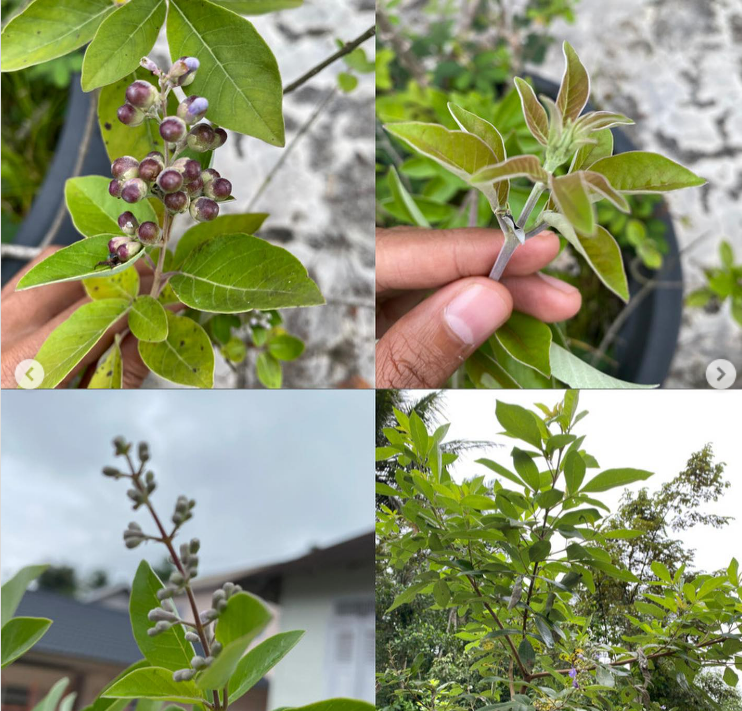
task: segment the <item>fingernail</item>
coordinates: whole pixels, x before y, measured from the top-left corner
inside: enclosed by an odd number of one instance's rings
[[[566,294],[573,294],[579,291],[578,289],[564,281],[550,275],[542,273],[538,273],[538,276],[548,284],[560,291]]]
[[[469,287],[455,297],[448,305],[444,311],[444,319],[447,325],[460,341],[468,345],[474,345],[482,342],[491,335],[501,323],[503,314],[510,309],[495,290],[476,284]]]

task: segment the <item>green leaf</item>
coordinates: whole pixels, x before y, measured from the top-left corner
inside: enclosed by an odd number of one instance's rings
[[[201,689],[210,690],[220,689],[228,685],[230,679],[245,651],[250,643],[252,636],[245,637],[236,639],[225,645],[222,650],[212,664],[200,674],[196,680],[196,686]]]
[[[560,490],[552,488],[538,494],[533,501],[542,509],[551,509],[561,502],[564,497],[564,492]]]
[[[180,272],[171,278],[170,285],[183,303],[197,310],[221,313],[237,313],[255,309],[263,310],[324,304],[322,295],[302,264],[288,251],[245,233],[218,236],[205,242],[188,256],[180,268]]]
[[[593,199],[607,199],[618,209],[626,213],[630,213],[630,207],[628,202],[622,194],[615,190],[605,176],[591,171],[581,171],[575,174],[581,175],[586,186]]]
[[[301,356],[305,347],[302,340],[289,334],[284,333],[271,337],[268,341],[268,351],[274,358],[284,361],[291,361]]]
[[[429,441],[427,429],[423,421],[417,412],[413,410],[409,418],[410,431],[415,448],[420,456],[421,462],[427,454]]]
[[[247,653],[239,662],[229,682],[229,699],[233,702],[242,696],[259,682],[299,641],[304,634],[304,631],[291,631],[275,635],[265,640]]]
[[[545,210],[540,218],[559,231],[578,253],[582,255],[605,286],[611,290],[625,302],[629,301],[629,289],[620,248],[614,239],[606,229],[599,225],[594,236],[590,237],[576,232],[566,217],[559,213]]]
[[[153,297],[149,295],[142,295],[135,299],[130,310],[128,319],[129,327],[133,335],[139,340],[154,343],[164,341],[168,334],[168,324],[166,312],[162,305]]]
[[[410,602],[426,588],[430,585],[430,581],[424,581],[422,582],[415,583],[408,587],[396,596],[391,606],[385,611],[388,613],[394,610],[402,605]]]
[[[116,274],[127,269],[144,254],[144,249],[139,252],[127,262],[114,268],[97,265],[108,257],[108,241],[116,235],[108,234],[102,234],[97,236],[81,240],[55,252],[34,267],[22,277],[17,286],[18,291],[54,283],[80,280],[95,276]]]
[[[731,667],[727,667],[724,671],[723,675],[723,679],[726,684],[731,687],[736,687],[739,681],[739,678],[735,671]]]
[[[551,550],[551,543],[547,540],[540,540],[533,544],[528,550],[528,554],[529,558],[532,563],[543,561],[547,558]]]
[[[722,240],[719,246],[719,254],[722,265],[728,269],[732,268],[734,264],[734,252],[730,243],[726,240]]]
[[[65,184],[65,200],[73,222],[77,230],[88,238],[106,233],[109,237],[124,234],[118,226],[118,216],[125,211],[131,211],[140,223],[146,221],[158,222],[156,214],[150,203],[146,199],[134,204],[128,204],[117,198],[112,197],[107,190],[110,180],[100,176],[87,176],[68,179]]]
[[[438,580],[433,587],[433,596],[436,603],[439,607],[443,608],[447,607],[450,597],[450,591],[447,584],[444,580]]]
[[[51,620],[45,618],[17,617],[11,619],[2,626],[0,645],[2,651],[1,668],[5,668],[24,654],[42,638],[52,624]]]
[[[574,172],[578,170],[587,168],[599,160],[612,155],[614,143],[613,136],[609,128],[599,131],[597,131],[589,137],[597,143],[583,145],[577,152],[574,157],[569,172]]]
[[[47,565],[26,566],[20,570],[11,578],[3,584],[0,590],[0,626],[4,626],[13,616],[25,593],[30,583],[34,580],[50,566]]]
[[[471,176],[470,181],[474,186],[519,177],[527,177],[534,182],[547,182],[550,176],[543,168],[538,158],[531,155],[520,155],[507,159],[499,164],[487,166],[478,171]]]
[[[203,704],[205,697],[192,681],[173,681],[171,669],[154,666],[135,670],[118,681],[105,691],[103,695],[106,698],[122,698],[133,699],[146,698],[177,702]]]
[[[153,75],[142,68],[135,72],[101,89],[98,100],[98,121],[100,130],[109,158],[112,162],[120,156],[128,155],[141,160],[151,151],[164,152],[164,144],[160,135],[157,120],[147,120],[135,127],[122,125],[117,117],[117,109],[121,106],[125,91],[129,84],[138,79],[151,80]],[[172,114],[177,104],[176,95],[170,94],[169,109]],[[119,210],[129,209],[128,206]],[[118,204],[123,204],[117,200]]]
[[[684,188],[704,185],[707,181],[670,159],[655,153],[639,151],[632,151],[604,158],[593,164],[590,169],[605,176],[616,190],[629,193],[665,192]]]
[[[513,358],[548,377],[552,374],[549,360],[549,351],[552,340],[551,329],[544,323],[530,316],[514,311],[508,321],[495,332],[495,337],[498,341]]]
[[[501,426],[510,434],[521,439],[539,449],[541,448],[541,435],[533,413],[521,406],[502,402],[498,400],[496,404],[496,417]]]
[[[652,572],[656,575],[658,579],[669,584],[672,583],[672,578],[666,566],[662,563],[658,561],[653,561],[650,566]]]
[[[282,383],[282,368],[280,362],[268,352],[261,352],[256,361],[256,374],[260,382],[266,387],[272,389],[277,389],[281,387]]]
[[[186,640],[182,625],[175,625],[168,630],[154,637],[148,635],[147,630],[154,625],[148,618],[148,614],[152,609],[162,606],[157,594],[164,586],[147,561],[142,560],[138,568],[132,586],[129,609],[134,638],[142,654],[153,667],[161,667],[173,671],[190,667],[190,661],[194,655],[193,646]]]
[[[593,237],[596,230],[596,221],[594,208],[587,191],[582,172],[564,174],[563,176],[552,178],[551,183],[552,196],[562,214],[571,224],[577,232]]]
[[[461,503],[462,506],[473,508],[479,510],[493,509],[498,507],[494,499],[481,495],[477,495],[471,494],[462,498]]]
[[[54,388],[66,377],[103,336],[127,311],[131,302],[121,299],[107,299],[84,304],[50,334],[34,358],[44,369],[44,379],[40,387],[45,388]]]
[[[532,669],[535,664],[536,657],[533,647],[525,637],[518,646],[518,654],[527,669]]]
[[[569,494],[573,494],[577,492],[585,476],[586,470],[586,465],[581,455],[575,449],[568,452],[564,460],[564,469],[565,479],[567,486],[567,490]]]
[[[525,118],[527,127],[534,138],[542,145],[546,146],[548,142],[549,125],[546,111],[537,98],[533,89],[527,82],[517,76],[514,80],[515,86],[520,98],[523,114]]]
[[[485,142],[477,136],[463,131],[451,131],[440,125],[417,122],[408,122],[385,125],[386,130],[416,151],[430,158],[463,180],[468,181],[473,174],[488,166],[498,163],[497,157]]]
[[[392,165],[388,173],[387,180],[390,192],[397,205],[401,207],[406,214],[407,221],[417,226],[428,228],[431,226],[412,197],[403,185],[395,168]]]
[[[342,698],[337,698],[314,703],[300,707],[292,707],[290,711],[374,711],[375,707],[371,704],[366,702],[352,699]],[[281,711],[280,709],[275,711]]]
[[[88,389],[122,389],[123,383],[123,364],[118,334],[111,347],[105,356],[100,360],[92,377],[88,385]]]
[[[258,15],[281,10],[297,8],[302,5],[303,0],[214,0],[216,4],[220,5],[239,14],[250,15]]]
[[[172,61],[182,56],[194,56],[201,62],[192,84],[187,87],[188,93],[203,96],[209,101],[209,119],[225,128],[256,137],[273,145],[283,146],[285,142],[282,108],[283,91],[277,62],[269,47],[250,22],[232,12],[204,0],[170,0],[167,22],[167,34]]]
[[[217,236],[225,234],[242,233],[251,235],[259,229],[267,217],[268,213],[248,213],[233,215],[223,215],[210,222],[199,223],[187,230],[182,236],[176,245],[173,263],[173,268],[177,269],[193,251],[207,241]]]
[[[653,385],[638,385],[619,380],[605,374],[589,365],[562,347],[552,343],[550,351],[550,360],[553,376],[571,388],[588,389],[649,389],[657,387]]]
[[[60,700],[65,690],[69,684],[69,678],[62,678],[55,683],[47,694],[36,705],[33,709],[33,711],[55,711]]]
[[[512,455],[514,464],[517,473],[530,488],[534,491],[538,491],[540,487],[540,478],[538,469],[531,456],[524,451],[514,447]]]
[[[337,77],[339,88],[345,93],[350,93],[358,86],[358,78],[353,74],[346,72],[340,72]]]
[[[639,583],[639,578],[628,570],[620,568],[601,560],[593,560],[589,561],[585,561],[585,564],[593,568],[601,571],[613,578],[627,582]]]
[[[585,484],[580,491],[585,492],[602,492],[620,486],[625,486],[634,482],[646,480],[653,475],[653,472],[629,468],[618,468],[603,471]]]
[[[646,531],[627,529],[616,529],[611,531],[607,531],[603,533],[604,538],[609,539],[631,540],[645,535]]]
[[[84,91],[88,92],[122,79],[137,69],[141,58],[150,52],[165,20],[166,8],[164,0],[131,0],[120,7],[102,22],[93,40],[87,48],[82,68],[81,84]]]
[[[138,349],[144,363],[156,374],[174,383],[194,387],[209,388],[213,387],[214,355],[209,337],[201,326],[193,320],[185,316],[177,316],[170,311],[166,311],[168,333],[165,340],[157,343],[139,342]]]
[[[140,281],[138,273],[136,269],[126,269],[110,276],[93,277],[83,280],[83,287],[90,298],[94,300],[114,298],[133,300],[138,295]]]
[[[727,572],[728,581],[734,586],[739,586],[739,564],[736,558],[733,558],[728,567]],[[3,590],[3,595],[5,594]]]
[[[90,41],[104,18],[115,10],[116,6],[109,0],[35,0],[29,4],[4,27],[0,40],[2,72],[16,71],[69,53]]]
[[[535,623],[543,641],[547,648],[554,648],[554,642],[552,633],[546,621],[540,616],[536,615],[534,618]]]
[[[518,477],[503,466],[496,462],[485,458],[477,459],[475,463],[481,464],[485,466],[509,480],[519,485],[523,486],[523,481]]]
[[[563,47],[566,65],[556,104],[565,120],[568,119],[574,121],[579,116],[586,104],[590,93],[590,79],[576,52],[569,43],[565,41]]]
[[[234,641],[248,637],[249,641],[255,638],[266,626],[270,621],[272,616],[269,610],[257,596],[245,592],[241,592],[234,595],[229,599],[226,609],[222,612],[216,625],[215,635],[217,640],[225,646]]]

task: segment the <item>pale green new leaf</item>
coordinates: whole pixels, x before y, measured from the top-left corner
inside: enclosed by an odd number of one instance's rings
[[[134,262],[144,255],[144,249],[139,252],[127,262],[112,268],[98,263],[106,260],[109,254],[108,243],[115,234],[101,234],[94,237],[83,239],[55,252],[34,267],[22,277],[17,286],[18,291],[59,282],[81,280],[96,276],[110,276],[131,268]]]
[[[81,83],[83,90],[87,92],[118,81],[136,70],[142,57],[147,55],[153,47],[165,19],[166,7],[164,0],[129,0],[126,4],[118,8],[115,13],[102,22],[93,40],[87,48],[83,62]]]
[[[62,678],[55,683],[45,697],[42,698],[33,709],[33,711],[55,711],[59,702],[65,690],[69,684],[69,678]]]
[[[618,469],[610,469],[600,473],[590,480],[582,487],[581,492],[602,492],[620,486],[624,486],[637,481],[642,481],[647,479],[654,474],[650,471],[627,468],[620,468]]]
[[[535,139],[544,146],[548,144],[549,127],[549,123],[546,111],[538,99],[532,87],[523,79],[516,77],[514,80],[515,86],[520,98],[522,108],[528,129]]]
[[[256,374],[260,382],[266,387],[272,389],[277,389],[281,387],[282,383],[282,367],[280,362],[269,352],[263,351],[258,356],[256,363]]]
[[[175,250],[172,268],[177,269],[192,251],[208,240],[219,235],[241,233],[252,235],[259,229],[267,217],[268,213],[247,213],[234,215],[221,215],[209,222],[199,223],[189,228],[178,241]]]
[[[168,326],[167,339],[157,343],[139,342],[138,347],[139,353],[147,367],[156,374],[174,383],[194,387],[209,388],[213,387],[214,355],[210,340],[204,329],[193,320],[185,316],[177,316],[170,311],[166,311]]]
[[[549,351],[552,340],[552,334],[550,328],[544,323],[530,316],[514,311],[508,321],[495,332],[495,337],[510,355],[520,362],[538,371],[547,377],[551,376],[551,370],[549,362]]]
[[[256,237],[244,234],[232,234],[214,237],[192,252],[180,267],[180,272],[171,278],[170,285],[183,303],[197,310],[220,313],[238,313],[253,309],[271,309],[318,305],[324,303],[322,295],[302,264],[290,252]]]
[[[417,226],[422,227],[429,228],[430,225],[410,194],[403,185],[395,168],[392,166],[389,171],[388,176],[388,184],[390,192],[397,204],[402,207],[405,212],[409,222]]]
[[[129,327],[133,335],[141,341],[156,343],[167,339],[168,325],[165,309],[155,298],[149,295],[141,295],[133,302],[128,319]]]
[[[386,125],[386,131],[404,142],[416,151],[430,158],[463,180],[468,181],[472,175],[484,168],[498,163],[497,157],[485,142],[477,136],[463,131],[452,131],[440,125],[418,122],[406,122]]]
[[[227,685],[240,660],[250,643],[252,636],[246,636],[235,640],[225,645],[213,663],[197,677],[196,684],[198,688],[206,690],[221,689]]]
[[[248,15],[259,15],[272,12],[300,7],[304,0],[213,0],[218,4],[239,14]]]
[[[267,672],[275,666],[298,642],[305,633],[302,631],[291,631],[275,635],[267,639],[248,652],[239,662],[229,683],[229,697],[232,702],[241,697],[263,678]]]
[[[553,376],[571,388],[586,389],[652,389],[658,387],[655,385],[642,385],[625,382],[607,375],[586,363],[557,344],[552,343],[550,351],[550,360]]]
[[[0,633],[0,646],[2,651],[1,668],[5,668],[24,654],[42,638],[52,624],[51,620],[44,618],[22,617],[15,617],[4,624]]]
[[[629,301],[629,290],[621,252],[615,240],[606,229],[598,225],[595,235],[591,237],[577,233],[567,218],[560,213],[549,211],[544,211],[541,216],[542,220],[559,231],[574,248],[580,254],[585,258],[590,266],[605,285],[625,302]]]
[[[67,179],[65,186],[65,200],[74,225],[81,234],[90,237],[106,233],[112,236],[125,234],[120,230],[117,220],[120,214],[126,211],[132,212],[139,222],[150,221],[158,222],[157,216],[149,202],[144,200],[134,204],[128,204],[110,195],[108,189],[110,180],[101,176],[86,176]]]
[[[135,299],[138,293],[140,281],[138,273],[136,269],[126,269],[109,276],[94,277],[83,280],[83,287],[90,298],[94,300],[113,298]]]
[[[232,596],[229,600],[226,608],[220,615],[215,631],[216,639],[223,645],[227,645],[234,641],[248,638],[248,642],[255,638],[266,626],[270,622],[272,615],[260,598],[247,592],[241,592]]]
[[[171,680],[173,671],[189,667],[194,654],[193,646],[186,640],[182,625],[176,625],[154,637],[150,637],[146,631],[154,625],[147,617],[152,609],[160,607],[161,603],[157,596],[157,592],[164,587],[158,576],[154,572],[148,562],[143,560],[138,567],[132,586],[129,609],[133,634],[141,653],[152,666],[168,669]]]
[[[45,388],[52,388],[58,385],[78,364],[103,336],[127,311],[130,306],[130,301],[122,299],[107,299],[83,304],[65,321],[58,326],[48,337],[34,358],[44,369],[44,379],[40,387]]]
[[[655,153],[639,151],[632,151],[604,158],[593,164],[590,169],[605,176],[616,190],[629,193],[642,193],[663,192],[704,185],[707,181],[686,168],[668,158]]]
[[[588,168],[594,163],[603,158],[611,156],[613,152],[614,142],[613,135],[609,129],[597,131],[589,137],[597,143],[585,144],[576,152],[569,170],[570,173],[582,169]]]
[[[6,25],[0,38],[2,71],[15,71],[65,55],[90,41],[101,23],[117,7],[109,0],[35,0],[30,3]]]
[[[1,607],[0,620],[0,626],[5,625],[13,616],[30,583],[34,580],[50,566],[46,565],[35,565],[25,567],[20,570],[11,578],[3,584],[0,590],[0,603]]]
[[[285,144],[282,108],[283,91],[277,62],[269,47],[251,23],[237,14],[205,0],[170,0],[167,21],[167,34],[172,61],[182,56],[194,56],[201,62],[192,85],[187,86],[187,93],[206,97],[209,102],[209,119],[225,128],[256,137],[273,145],[281,146]]]
[[[88,385],[88,389],[121,389],[123,384],[123,363],[118,334],[107,354],[100,360],[92,377]]]
[[[595,236],[596,226],[595,211],[587,191],[581,172],[576,172],[557,177],[552,177],[551,182],[552,197],[560,211],[570,222],[576,231],[591,236]]]
[[[590,92],[590,80],[587,72],[575,51],[569,43],[565,41],[563,45],[563,51],[565,58],[566,66],[556,103],[564,119],[576,120],[586,105]]]
[[[300,707],[294,707],[289,711],[374,711],[375,707],[371,703],[347,698],[337,698],[318,702],[308,705]]]
[[[601,174],[587,170],[573,174],[581,175],[590,192],[596,195],[598,199],[604,198],[609,200],[612,204],[620,210],[626,213],[630,213],[630,207],[625,197],[612,186],[606,177]]]
[[[536,156],[528,155],[521,155],[507,159],[501,163],[483,168],[471,176],[470,182],[475,185],[519,177],[527,177],[534,182],[548,182],[550,176],[544,169]]]
[[[145,698],[186,703],[202,704],[205,700],[203,692],[191,681],[173,681],[173,675],[170,669],[159,667],[148,667],[133,671],[115,683],[103,693],[103,697],[108,698],[121,698],[134,699]]]

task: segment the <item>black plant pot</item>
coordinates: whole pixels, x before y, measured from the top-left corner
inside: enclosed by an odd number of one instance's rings
[[[615,356],[618,363],[617,377],[638,384],[662,384],[667,376],[676,349],[681,323],[683,302],[682,269],[677,238],[669,212],[665,209],[655,216],[666,224],[665,234],[668,250],[663,260],[663,265],[658,271],[650,271],[642,265],[639,270],[641,277],[669,282],[672,286],[651,290],[644,296],[641,304],[631,314],[621,328],[615,340]],[[621,130],[613,129],[615,153],[629,152],[638,149]],[[555,83],[537,76],[532,76],[536,91],[556,99],[559,87]],[[624,260],[627,269],[630,295],[633,299],[643,286],[627,267],[632,255],[625,251]],[[596,110],[589,103],[586,110]]]
[[[39,245],[51,227],[58,210],[64,199],[65,182],[72,174],[77,161],[84,127],[90,110],[97,97],[96,93],[84,93],[80,87],[80,75],[73,75],[70,87],[65,119],[55,154],[45,178],[28,214],[15,235],[14,244],[32,247]],[[80,175],[109,175],[110,164],[96,120],[88,146],[83,159]],[[67,212],[53,240],[55,245],[68,245],[81,239]],[[3,258],[1,269],[1,276],[3,285],[27,263],[22,259]]]

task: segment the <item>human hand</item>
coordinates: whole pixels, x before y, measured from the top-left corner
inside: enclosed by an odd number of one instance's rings
[[[90,300],[79,281],[62,282],[24,291],[16,292],[16,286],[21,277],[33,267],[60,247],[49,247],[8,282],[1,291],[2,355],[0,368],[2,388],[16,388],[15,368],[22,360],[33,359],[50,333],[82,305]],[[139,388],[149,371],[139,356],[136,340],[129,334],[121,340],[123,363],[123,388]],[[127,319],[120,319],[98,342],[59,386],[63,388],[80,372],[98,360],[113,342],[114,336],[127,328]],[[152,282],[152,272],[145,265],[136,264],[139,271],[143,289],[148,289]]]
[[[563,321],[575,315],[581,307],[581,295],[577,289],[558,279],[538,272],[559,253],[559,239],[552,232],[543,232],[516,249],[500,283],[487,278],[503,243],[502,233],[498,230],[471,228],[432,230],[405,227],[377,230],[376,243],[377,344],[376,351],[376,387],[381,388],[440,388],[463,362],[472,353],[506,322],[514,309],[547,322]]]

